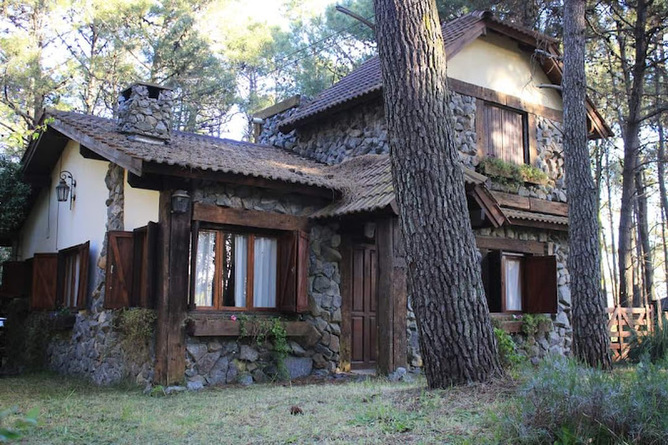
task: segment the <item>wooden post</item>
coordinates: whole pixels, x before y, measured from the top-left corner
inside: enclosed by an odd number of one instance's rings
[[[397,218],[387,218],[378,221],[376,233],[376,245],[378,260],[378,281],[377,326],[378,332],[377,336],[378,348],[377,365],[379,374],[388,374],[398,367],[405,367],[407,350],[406,344],[406,292],[405,263],[402,256],[397,255],[403,251],[401,244]]]
[[[171,190],[160,191],[159,218],[159,243],[157,313],[155,378],[157,384],[168,385],[183,382],[185,369],[185,334],[184,323],[188,298],[188,269],[192,206],[184,213],[180,214],[171,212]]]
[[[352,296],[352,250],[352,244],[348,236],[343,238],[340,250],[342,257],[340,264],[341,283],[340,290],[342,298],[342,315],[340,345],[340,361],[339,366],[341,370],[347,372],[351,370],[352,352],[351,314]]]

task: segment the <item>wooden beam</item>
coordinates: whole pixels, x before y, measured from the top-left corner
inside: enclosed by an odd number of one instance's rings
[[[351,241],[351,236],[343,236],[340,250],[342,257],[340,264],[340,274],[341,280],[340,291],[342,299],[341,311],[342,313],[340,346],[340,361],[339,366],[343,372],[349,372],[351,369],[352,353],[352,338],[351,313],[353,285],[352,286],[353,252]],[[356,225],[357,230],[359,231],[359,225]]]
[[[101,161],[107,161],[107,159],[86,147],[82,144],[78,144],[80,145],[80,152],[81,156],[87,159],[89,159]]]
[[[158,276],[157,317],[156,338],[156,361],[155,370],[156,380],[159,384],[166,385],[178,383],[183,380],[185,371],[185,334],[184,323],[186,315],[188,288],[188,270],[191,224],[191,210],[181,214],[171,212],[171,189],[160,193],[159,215],[160,225],[158,240],[159,249]]]
[[[301,101],[301,95],[296,95],[289,98],[264,109],[260,110],[253,114],[253,117],[264,119],[275,115],[300,105]]]
[[[198,221],[258,228],[280,230],[306,230],[309,222],[306,217],[296,216],[269,212],[222,207],[214,205],[194,203],[193,219]]]
[[[325,187],[303,184],[299,184],[278,180],[272,180],[238,174],[226,173],[218,171],[204,170],[186,168],[181,166],[152,163],[148,163],[143,166],[144,172],[167,176],[174,176],[183,178],[204,180],[269,189],[275,191],[285,192],[330,199],[332,200],[339,196],[340,192]]]
[[[485,249],[507,251],[532,254],[537,255],[545,255],[547,246],[547,244],[542,242],[534,241],[492,237],[476,236],[476,246],[480,249]]]
[[[563,224],[559,224],[541,221],[528,220],[522,219],[516,219],[510,218],[509,221],[511,225],[542,229],[554,230],[559,231],[568,231],[568,226]]]
[[[500,227],[506,222],[506,218],[495,199],[485,187],[478,185],[476,185],[469,193],[480,207],[484,210],[487,217],[494,227]]]
[[[568,216],[568,205],[565,203],[550,201],[536,198],[524,197],[518,195],[494,191],[492,194],[501,206],[539,213],[543,213],[548,214],[566,217]]]

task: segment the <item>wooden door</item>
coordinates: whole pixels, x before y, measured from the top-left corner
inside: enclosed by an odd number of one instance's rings
[[[353,247],[351,275],[351,367],[355,369],[362,369],[375,368],[377,355],[377,329],[376,318],[377,296],[377,259],[375,246],[359,245]]]

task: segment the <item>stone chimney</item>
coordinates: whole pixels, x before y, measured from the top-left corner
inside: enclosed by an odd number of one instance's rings
[[[118,118],[118,131],[128,134],[130,138],[146,142],[165,143],[169,142],[172,111],[172,93],[171,89],[147,83],[135,83],[123,91],[119,95],[117,112]]]

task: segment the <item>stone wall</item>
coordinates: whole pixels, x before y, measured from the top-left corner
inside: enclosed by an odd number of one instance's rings
[[[90,297],[87,310],[79,311],[73,329],[57,334],[47,347],[46,354],[47,366],[54,371],[65,374],[81,376],[91,380],[97,384],[113,384],[127,378],[142,385],[153,379],[154,352],[153,341],[150,342],[143,354],[138,354],[138,349],[133,347],[131,351],[125,351],[122,346],[122,338],[114,328],[115,311],[104,310],[105,272],[108,246],[105,239],[99,259],[96,265],[88,268],[94,277],[95,289]],[[123,230],[124,210],[124,169],[110,162],[105,182],[110,193],[107,202],[107,230]]]
[[[571,308],[570,277],[567,267],[568,246],[566,233],[520,228],[503,227],[495,229],[488,228],[476,230],[476,234],[482,236],[546,242],[555,256],[557,263],[557,281],[558,289],[557,296],[558,300],[557,313],[549,316],[553,322],[550,330],[538,333],[533,341],[528,341],[521,335],[514,335],[515,339],[519,346],[523,347],[529,358],[542,358],[549,354],[557,354],[566,355],[570,354],[572,342],[572,329],[570,319]],[[422,366],[422,360],[419,348],[417,326],[409,300],[407,333],[408,353],[408,364],[412,367]]]
[[[318,334],[316,339],[289,337],[289,355],[283,362],[292,379],[313,374],[327,374],[335,371],[339,363],[341,324],[340,262],[341,256],[339,249],[341,240],[336,223],[322,225],[312,225],[309,236],[309,274],[308,279],[309,313],[290,316],[289,319],[302,320],[314,326]],[[259,343],[252,336],[239,338],[219,337],[187,337],[186,376],[189,389],[197,389],[203,386],[230,383],[250,384],[254,382],[261,383],[278,377],[279,366],[274,353],[272,342],[264,340]],[[211,184],[204,184],[193,192],[193,201],[230,207],[295,215],[305,215],[323,204],[314,198],[309,199],[295,195],[277,193],[253,187]],[[255,314],[258,320],[268,315]]]

